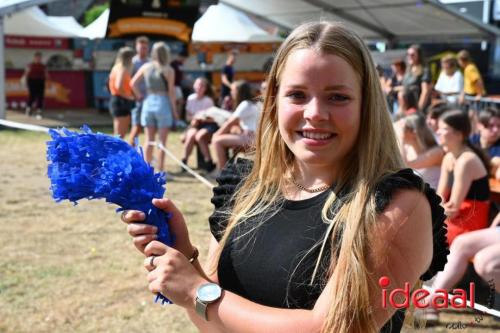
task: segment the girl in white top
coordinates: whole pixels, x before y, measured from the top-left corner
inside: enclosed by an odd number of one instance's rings
[[[232,118],[239,118],[239,125],[243,132],[250,132],[254,133],[256,131],[259,115],[259,109],[258,104],[248,100],[244,100],[246,101],[241,102],[238,106],[234,112]]]
[[[233,100],[237,106],[233,114],[221,127],[214,135],[212,139],[212,143],[215,149],[217,157],[216,166],[219,172],[227,162],[227,150],[230,148],[243,148],[247,147],[253,142],[260,112],[257,104],[253,97],[251,86],[246,82],[241,80],[234,82],[231,86],[231,95]],[[232,134],[232,129],[235,125],[240,128],[240,134]]]
[[[186,107],[186,117],[189,122],[190,120],[190,126],[186,132],[183,142],[184,144],[184,156],[182,160],[186,165],[196,143],[197,144],[204,158],[205,164],[207,171],[214,170],[209,148],[209,143],[213,134],[218,128],[217,124],[212,122],[210,123],[201,120],[197,115],[214,105],[212,97],[212,89],[210,84],[206,78],[197,78],[193,85],[194,93],[188,96]]]
[[[197,78],[193,85],[194,93],[190,94],[187,99],[186,108],[186,120],[190,122],[192,121],[196,114],[200,111],[206,110],[214,105],[212,97],[212,91],[209,83],[206,78]]]

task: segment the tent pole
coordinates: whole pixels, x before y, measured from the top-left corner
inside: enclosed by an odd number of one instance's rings
[[[0,119],[6,119],[6,87],[5,85],[6,81],[5,62],[4,51],[5,47],[4,40],[4,16],[0,15]]]

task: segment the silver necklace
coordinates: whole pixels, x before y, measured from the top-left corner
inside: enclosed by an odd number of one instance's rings
[[[296,182],[295,178],[292,175],[291,179],[292,183],[299,189],[305,191],[309,193],[316,193],[325,191],[329,189],[330,187],[330,185],[325,185],[315,188],[310,188],[312,189],[307,188],[300,184]]]

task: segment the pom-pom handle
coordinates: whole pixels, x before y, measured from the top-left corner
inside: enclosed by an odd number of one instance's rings
[[[170,247],[173,247],[175,239],[170,231],[169,226],[167,222],[171,217],[171,213],[167,213],[164,211],[154,206],[152,206],[146,214],[146,218],[145,223],[156,226],[158,230],[157,235],[158,236],[157,240]]]
[[[170,233],[169,226],[167,222],[171,218],[171,213],[167,213],[164,211],[154,206],[152,206],[146,214],[146,218],[145,223],[156,226],[158,229],[157,236],[159,241],[168,246],[173,246],[175,238],[174,238],[172,233]],[[162,305],[167,304],[172,304],[172,302],[162,294],[157,294],[157,295],[154,301],[156,303],[160,301]]]

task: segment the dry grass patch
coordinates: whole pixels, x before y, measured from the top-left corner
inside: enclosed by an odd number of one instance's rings
[[[173,306],[161,306],[153,303],[153,297],[147,289],[145,271],[142,267],[143,257],[137,252],[112,206],[101,201],[83,202],[75,207],[68,203],[54,204],[49,191],[49,181],[46,176],[45,143],[48,139],[48,135],[19,131],[0,130],[0,212],[0,253],[0,332],[153,332],[188,333],[197,331],[180,308]],[[207,187],[189,176],[178,176],[174,181],[167,184],[167,195],[174,200],[185,214],[194,244],[198,245],[203,257],[208,247],[209,233],[207,219],[212,209],[210,202],[211,192]],[[468,328],[465,332],[496,332],[499,326],[490,318],[486,318],[478,327]],[[443,319],[450,322],[459,321],[469,322],[474,319],[471,314],[443,313]],[[169,138],[168,146],[177,156],[181,156],[182,150],[178,133],[173,133]],[[403,331],[410,332],[447,332],[444,326],[434,328]],[[167,160],[167,170],[175,171],[179,168]]]
[[[142,267],[143,258],[135,249],[113,206],[100,201],[85,201],[74,207],[68,202],[57,204],[51,199],[48,180],[46,176],[45,141],[49,140],[45,134],[2,130],[0,134],[0,199],[1,220],[0,247],[0,332],[159,332],[196,332],[181,309],[174,306],[162,306],[153,303],[153,295],[147,290],[145,271]],[[203,255],[206,250],[209,234],[207,220],[212,208],[210,202],[211,192],[206,186],[191,178],[179,176],[167,185],[167,193],[185,213],[194,242],[200,247]],[[178,133],[172,133],[168,147],[177,155],[182,154]],[[167,161],[167,170],[174,171],[178,168]]]

